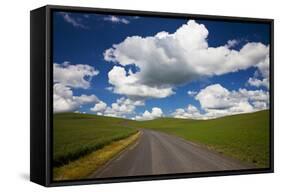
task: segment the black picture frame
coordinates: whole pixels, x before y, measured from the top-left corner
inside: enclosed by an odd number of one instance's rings
[[[269,19],[238,17],[203,15],[180,13],[155,12],[132,10],[126,10],[80,7],[49,5],[30,11],[30,62],[31,66],[30,86],[31,87],[30,94],[30,180],[41,185],[48,186],[78,185],[85,184],[109,183],[118,182],[145,181],[152,180],[187,178],[233,175],[267,173],[274,173],[274,75],[273,71],[274,61],[274,19]],[[173,18],[179,18],[200,19],[220,21],[237,22],[264,23],[270,25],[270,87],[269,91],[270,95],[270,164],[269,168],[258,168],[245,170],[223,171],[192,173],[185,173],[179,174],[140,176],[124,177],[100,179],[79,180],[67,181],[53,181],[52,178],[52,125],[53,103],[52,99],[53,95],[52,84],[53,84],[52,53],[52,11],[65,11],[89,13],[109,14],[120,15],[134,15],[154,17]]]

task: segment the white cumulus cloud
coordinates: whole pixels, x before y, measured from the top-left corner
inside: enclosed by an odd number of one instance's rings
[[[143,84],[139,83],[139,79],[133,74],[132,73],[126,74],[125,68],[117,66],[114,66],[112,70],[108,73],[109,83],[113,85],[112,89],[114,93],[127,95],[128,97],[139,98],[163,98],[168,96],[174,93],[171,87],[163,86],[164,87],[158,86],[150,86]]]
[[[267,56],[264,60],[260,61],[257,66],[258,68],[259,69],[255,72],[254,76],[249,78],[247,84],[248,85],[254,86],[257,87],[267,87],[265,88],[269,89],[269,75],[270,71],[269,66],[269,56]]]
[[[252,77],[249,78],[247,83],[252,86],[259,87],[264,87],[269,88],[269,79],[267,78],[260,79]]]
[[[143,97],[162,98],[174,94],[173,87],[184,84],[202,77],[210,77],[216,75],[220,75],[246,69],[250,67],[256,67],[260,70],[267,70],[267,60],[269,56],[269,46],[256,42],[251,42],[247,43],[239,50],[231,49],[237,42],[233,40],[229,41],[224,45],[213,47],[209,46],[207,40],[209,32],[207,28],[202,24],[197,23],[196,21],[190,20],[185,24],[178,28],[174,33],[170,33],[163,31],[158,33],[154,36],[143,37],[137,36],[128,37],[119,44],[115,44],[104,52],[104,59],[122,66],[116,66],[108,73],[109,82],[112,86],[113,92],[126,95],[130,97]],[[134,65],[138,70],[135,72],[125,70],[126,65]]]
[[[104,112],[106,110],[107,106],[107,104],[105,102],[101,101],[97,103],[96,102],[95,106],[90,109],[91,111],[96,112]]]
[[[142,115],[138,116],[137,116],[133,119],[138,120],[150,120],[162,117],[163,116],[163,112],[162,112],[161,108],[155,107],[153,107],[151,112],[150,112],[146,110]]]
[[[176,118],[194,119],[201,119],[203,116],[198,109],[194,106],[189,104],[186,109],[180,108],[176,109],[174,113],[172,113],[172,116]]]
[[[85,64],[70,64],[69,62],[65,62],[61,64],[55,63],[54,62],[53,67],[54,83],[60,83],[66,86],[72,87],[75,88],[82,88],[86,89],[89,88],[90,84],[91,78],[99,74],[99,71],[97,70],[93,67],[89,65]]]
[[[246,113],[253,112],[258,110],[265,109],[269,107],[269,92],[262,90],[252,90],[242,89],[230,91],[219,84],[213,84],[203,89],[197,94],[195,98],[200,102],[201,107],[206,113],[204,114],[205,118],[212,118],[229,115],[242,113]]]
[[[121,117],[125,118],[128,116],[126,115],[131,115],[135,113],[135,108],[138,106],[142,106],[144,105],[144,101],[140,100],[133,100],[128,98],[122,97],[118,99],[116,99],[118,100],[110,105],[112,106],[107,106],[107,104],[101,101],[98,103],[92,108],[90,109],[94,112],[97,112],[98,115],[101,115],[115,117]]]
[[[55,83],[53,87],[53,109],[54,113],[67,112],[75,111],[75,110],[79,109],[79,107],[85,104],[90,104],[94,103],[99,102],[99,99],[94,95],[89,95],[73,96],[73,92],[71,89],[71,88],[59,83]]]
[[[53,66],[54,83],[53,88],[53,109],[54,113],[65,112],[72,112],[78,110],[82,105],[100,103],[99,99],[94,95],[86,95],[85,94],[79,95],[74,95],[73,90],[75,88],[81,88],[86,89],[90,87],[90,82],[92,77],[98,75],[99,72],[89,65],[83,64],[70,64],[69,62],[65,62],[61,64],[54,63]]]
[[[219,84],[213,84],[215,85],[211,85],[205,88],[198,93],[195,98],[200,102],[202,108],[205,109],[226,109],[232,107],[233,105],[232,99],[234,99],[230,96],[230,92],[227,89],[223,87]]]
[[[248,113],[266,109],[270,108],[269,107],[269,92],[262,90],[249,90],[240,88],[240,89],[231,91],[225,88],[219,84],[213,84],[201,89],[195,97],[195,99],[199,101],[202,112],[196,107],[192,105],[188,105],[187,108],[179,108],[174,111],[171,115],[176,118],[197,119],[209,119],[216,118],[224,116],[244,113]]]

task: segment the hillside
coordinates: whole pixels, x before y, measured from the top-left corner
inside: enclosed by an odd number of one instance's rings
[[[138,122],[129,122],[140,128],[147,128],[172,134],[193,142],[202,144],[223,154],[254,164],[258,167],[269,167],[269,141],[270,143],[269,135],[270,131],[269,120],[269,110],[259,111],[259,112],[229,116],[210,120],[191,120],[167,118],[162,118],[154,120]]]
[[[53,150],[54,154],[53,159],[54,166],[59,166],[67,163],[91,152],[101,148],[109,144],[114,141],[127,137],[132,134],[136,132],[137,130],[133,128],[129,128],[125,125],[131,120],[129,120],[118,118],[106,117],[94,115],[87,114],[69,113],[64,113],[60,114],[54,114],[53,124],[54,126],[53,132],[54,140]]]
[[[136,121],[119,118],[108,117],[86,114],[69,113],[57,114],[54,115],[54,144],[53,148],[54,154],[53,161],[55,166],[59,166],[79,158],[93,151],[100,149],[114,141],[127,137],[137,131],[137,129],[145,128],[163,132],[181,137],[187,140],[207,146],[207,147],[225,155],[230,156],[255,165],[258,167],[268,167],[269,163],[269,110],[259,111],[259,112],[244,114],[230,116],[209,120],[196,120],[169,118],[163,118],[147,121]]]

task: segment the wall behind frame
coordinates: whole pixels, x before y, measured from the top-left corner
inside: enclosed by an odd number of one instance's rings
[[[281,122],[281,118],[275,118],[275,174],[266,174],[220,177],[187,179],[145,182],[98,185],[63,187],[48,189],[37,185],[28,181],[29,173],[29,10],[48,4],[56,4],[61,3],[53,0],[45,1],[46,0],[38,1],[33,0],[25,1],[17,1],[13,0],[4,2],[1,6],[1,29],[0,42],[1,50],[1,68],[0,72],[1,92],[1,116],[0,126],[2,131],[0,135],[0,144],[1,154],[0,167],[1,191],[7,190],[36,191],[95,191],[155,191],[159,190],[164,191],[181,191],[185,190],[194,191],[236,191],[264,191],[281,187],[280,181],[281,177],[280,173],[281,169],[280,165],[281,159],[279,147],[281,144],[281,140],[279,139]],[[281,34],[281,30],[279,8],[278,1],[273,0],[252,2],[243,0],[237,0],[232,2],[220,0],[206,1],[202,0],[190,1],[182,0],[164,1],[138,0],[134,1],[124,0],[106,0],[102,1],[94,0],[89,1],[65,0],[63,5],[116,8],[125,9],[135,9],[151,11],[157,11],[180,12],[202,14],[254,17],[266,17],[276,19],[275,26],[275,98],[281,98],[281,93],[279,84],[281,81],[281,67],[279,64],[281,60],[278,54],[281,40],[278,34]],[[281,100],[275,99],[275,117],[281,116]]]

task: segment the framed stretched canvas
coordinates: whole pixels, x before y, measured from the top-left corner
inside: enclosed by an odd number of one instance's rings
[[[198,15],[175,13],[152,12],[57,6],[48,6],[31,11],[31,136],[30,176],[31,181],[47,186],[166,179],[273,172],[273,20],[267,19]]]

